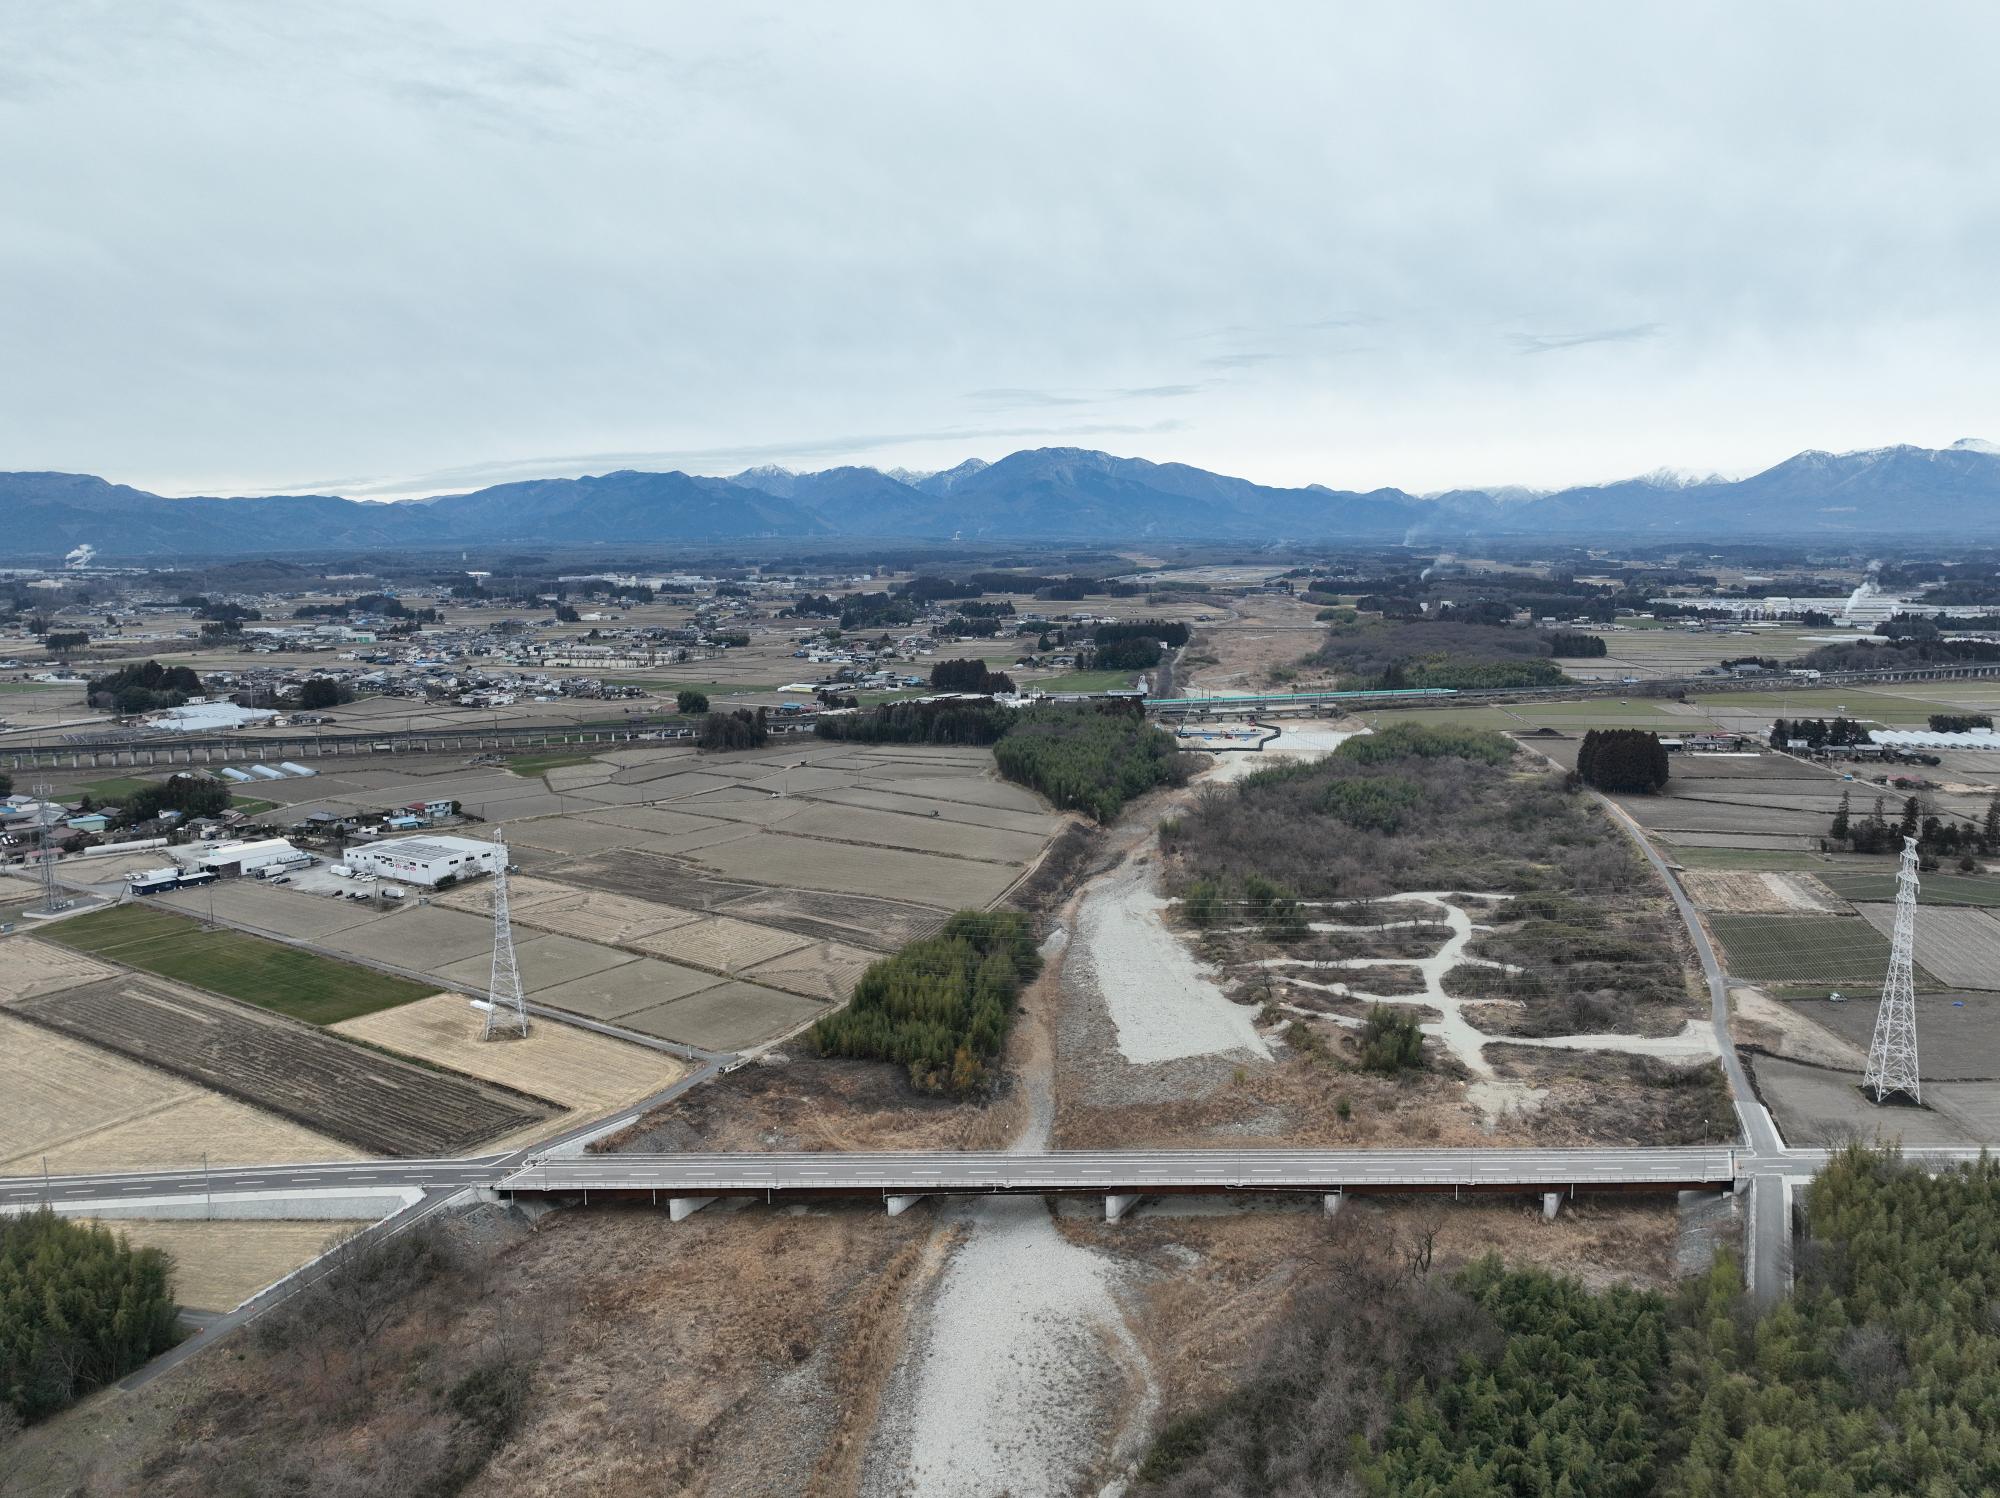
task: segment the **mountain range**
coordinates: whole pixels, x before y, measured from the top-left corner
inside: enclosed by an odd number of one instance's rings
[[[1434,544],[1515,537],[1575,540],[2000,539],[2000,446],[1969,438],[1944,449],[1899,446],[1838,454],[1809,450],[1745,479],[1689,478],[1666,473],[1550,492],[1498,487],[1419,495],[1392,488],[1358,492],[1319,486],[1273,487],[1200,469],[1072,448],[1033,449],[932,473],[847,466],[806,473],[761,466],[725,478],[642,471],[507,483],[465,493],[391,503],[318,495],[172,499],[84,474],[0,472],[0,536],[6,552],[24,560],[55,558],[83,543],[96,547],[102,561],[488,546],[619,547],[759,540],[1162,541],[1407,541]]]

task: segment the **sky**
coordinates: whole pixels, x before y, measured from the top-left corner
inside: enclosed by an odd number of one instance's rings
[[[1287,484],[1552,487],[1668,468],[1741,475],[1795,452],[2000,436],[1999,8],[1983,3],[1317,3],[691,4],[426,3],[277,6],[265,0],[0,0],[0,468],[84,471],[168,493],[322,492],[386,498],[627,467],[726,473],[751,464],[940,467],[1033,446],[1085,446]]]

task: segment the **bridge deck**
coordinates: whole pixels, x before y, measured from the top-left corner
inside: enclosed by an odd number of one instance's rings
[[[1737,1151],[1718,1149],[1299,1151],[1273,1150],[1200,1150],[1176,1152],[1065,1152],[1042,1155],[987,1153],[895,1154],[625,1155],[543,1158],[503,1177],[497,1188],[505,1194],[651,1193],[721,1196],[1055,1193],[1158,1193],[1494,1191],[1656,1191],[1730,1188],[1737,1176]]]

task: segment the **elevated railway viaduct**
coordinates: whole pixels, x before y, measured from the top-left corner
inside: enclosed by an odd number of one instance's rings
[[[386,731],[255,732],[199,735],[152,733],[23,734],[0,739],[0,766],[12,770],[216,766],[282,759],[300,760],[438,753],[503,753],[692,738],[694,729],[681,717],[634,717],[556,726],[494,726]],[[1949,665],[1896,671],[1827,673],[1811,680],[1775,675],[1746,678],[1652,678],[1643,683],[1577,682],[1552,687],[1279,693],[1145,699],[1145,712],[1164,722],[1255,716],[1320,716],[1363,709],[1388,710],[1456,705],[1522,704],[1668,695],[1678,691],[1807,691],[1841,687],[2000,678],[2000,665]],[[813,714],[771,718],[772,735],[810,734]]]

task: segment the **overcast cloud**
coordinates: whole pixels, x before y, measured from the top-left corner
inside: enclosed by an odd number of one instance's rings
[[[1999,9],[1985,4],[1045,4],[440,4],[285,6],[258,0],[0,2],[0,468],[68,468],[177,493],[303,488],[386,495],[634,465],[725,472],[752,462],[936,467],[1033,445],[1088,445],[1276,481],[1367,487],[1588,481],[1669,466],[1746,472],[1798,450],[2000,436],[2000,171]]]

